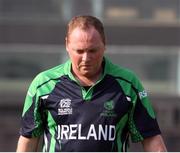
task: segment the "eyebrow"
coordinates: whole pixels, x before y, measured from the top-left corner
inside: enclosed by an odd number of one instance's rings
[[[96,50],[100,48],[99,46],[94,46],[96,47],[84,48],[71,48],[74,50]]]

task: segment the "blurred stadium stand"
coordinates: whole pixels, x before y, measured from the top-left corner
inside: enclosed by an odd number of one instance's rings
[[[120,65],[131,69],[139,76],[149,93],[151,101],[154,106],[163,135],[169,151],[179,151],[180,139],[180,46],[180,0],[85,0],[30,0],[26,1],[22,0],[0,0],[0,88],[0,145],[0,151],[15,151],[18,137],[18,132],[20,125],[20,119],[25,96],[29,85],[35,75],[44,70],[64,62],[67,58],[66,52],[64,47],[65,27],[67,23],[74,15],[85,14],[95,15],[101,19],[105,26],[105,31],[107,35],[107,56]],[[141,145],[131,144],[131,151],[137,151],[142,150]]]

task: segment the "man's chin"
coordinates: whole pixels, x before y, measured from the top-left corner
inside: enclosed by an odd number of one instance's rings
[[[81,74],[86,77],[92,77],[94,74],[92,72],[88,71],[83,71]]]

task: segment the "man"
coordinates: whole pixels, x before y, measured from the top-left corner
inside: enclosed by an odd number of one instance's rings
[[[105,37],[103,25],[97,18],[90,16],[77,16],[72,19],[68,25],[66,39],[66,49],[69,55],[70,59],[65,63],[56,67],[41,73],[34,79],[28,91],[22,116],[22,126],[20,132],[20,137],[18,142],[17,151],[37,151],[39,137],[44,133],[43,151],[61,151],[65,152],[76,151],[94,151],[98,152],[103,151],[127,151],[129,135],[133,142],[141,141],[145,151],[167,151],[162,139],[160,131],[152,108],[148,100],[147,94],[136,76],[130,71],[113,64],[104,56],[105,46]]]

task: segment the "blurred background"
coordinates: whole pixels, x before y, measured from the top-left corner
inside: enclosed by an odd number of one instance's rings
[[[106,55],[110,58],[117,64],[131,69],[139,76],[148,92],[153,105],[155,109],[165,142],[169,151],[180,151],[179,147],[180,143],[180,49],[180,0],[0,0],[0,151],[15,151],[17,142],[19,135],[20,121],[25,95],[31,81],[38,73],[42,71],[62,63],[68,58],[65,50],[64,41],[66,25],[73,16],[81,14],[86,14],[93,15],[99,18],[104,24],[107,37],[107,48]],[[140,151],[142,149],[140,144],[131,144],[131,151]]]

